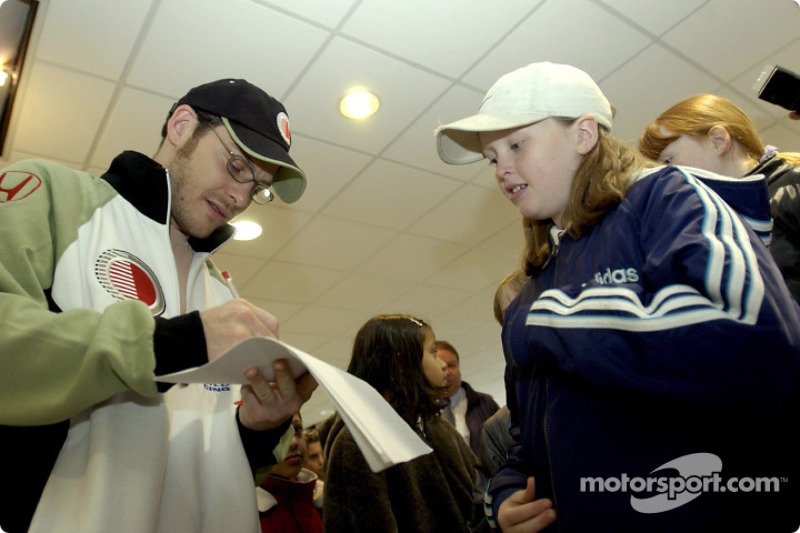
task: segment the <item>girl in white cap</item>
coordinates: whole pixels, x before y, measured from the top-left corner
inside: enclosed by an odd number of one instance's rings
[[[612,109],[597,85],[585,72],[567,65],[535,63],[501,77],[488,92],[477,115],[437,128],[436,141],[441,159],[454,165],[489,159],[501,192],[521,210],[526,235],[525,270],[532,277],[506,311],[502,335],[506,361],[507,402],[521,438],[494,476],[487,492],[487,515],[505,531],[538,531],[554,523],[559,531],[669,531],[750,530],[794,531],[800,522],[796,504],[798,427],[796,409],[800,380],[800,312],[761,239],[770,233],[767,193],[763,178],[735,180],[683,168],[656,166],[611,135]],[[754,490],[739,480],[772,479],[771,490]]]

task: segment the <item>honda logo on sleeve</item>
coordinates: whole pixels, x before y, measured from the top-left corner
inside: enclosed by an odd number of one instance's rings
[[[28,172],[18,171],[7,171],[0,174],[0,203],[6,203],[21,200],[29,196],[41,186],[42,180],[37,176]]]

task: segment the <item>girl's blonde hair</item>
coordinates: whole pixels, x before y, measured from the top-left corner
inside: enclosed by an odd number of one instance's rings
[[[682,100],[659,115],[641,134],[638,143],[638,149],[645,156],[655,160],[667,146],[684,134],[695,135],[706,135],[714,126],[720,126],[726,129],[732,138],[741,144],[751,158],[759,161],[765,153],[765,147],[758,133],[756,126],[745,112],[730,100],[711,94],[700,94]],[[800,163],[800,153],[787,152],[777,154],[789,163],[796,164]],[[661,132],[661,128],[674,132],[668,136]]]
[[[598,141],[591,151],[584,156],[573,179],[568,205],[562,218],[563,227],[572,238],[579,238],[601,221],[605,214],[620,202],[634,182],[633,175],[644,169],[653,167],[657,164],[647,160],[627,145],[614,137],[604,127],[598,127]],[[523,232],[525,236],[526,248],[523,258],[523,269],[529,275],[536,275],[549,256],[549,231],[552,223],[549,219],[540,221],[523,218]]]

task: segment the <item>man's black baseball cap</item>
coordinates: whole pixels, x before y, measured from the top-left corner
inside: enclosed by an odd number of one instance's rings
[[[170,113],[179,105],[186,104],[195,109],[219,116],[233,139],[244,152],[257,159],[278,165],[272,188],[284,203],[293,203],[301,197],[306,187],[306,177],[288,154],[291,142],[289,119],[284,106],[277,100],[259,88],[243,79],[223,79],[198,86],[192,89],[174,105]]]

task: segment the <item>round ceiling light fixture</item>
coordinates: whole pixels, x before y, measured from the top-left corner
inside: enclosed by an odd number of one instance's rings
[[[233,238],[242,241],[252,240],[258,237],[262,234],[262,227],[257,223],[249,221],[237,221],[230,223],[235,227],[236,231]]]
[[[380,103],[376,95],[368,91],[362,90],[353,90],[340,100],[340,111],[345,117],[358,120],[362,120],[374,114],[380,108]]]

